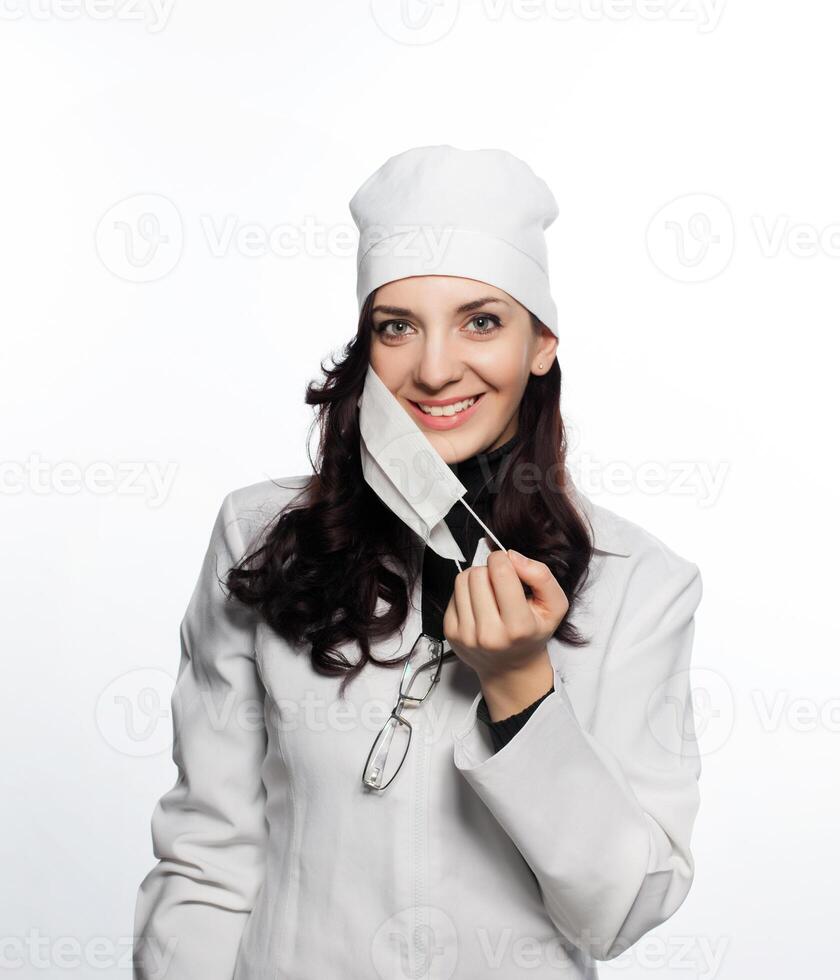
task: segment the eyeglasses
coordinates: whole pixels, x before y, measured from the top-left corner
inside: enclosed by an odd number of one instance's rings
[[[419,704],[430,694],[439,679],[442,663],[455,657],[453,650],[443,653],[444,641],[421,632],[415,642],[404,666],[396,705],[374,741],[363,770],[362,781],[365,786],[380,791],[385,789],[392,781],[401,767],[407,754],[412,732],[410,721],[402,715],[406,703]]]

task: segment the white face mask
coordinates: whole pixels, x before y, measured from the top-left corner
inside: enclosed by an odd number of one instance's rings
[[[416,423],[369,365],[362,395],[358,398],[361,460],[365,480],[384,504],[423,539],[430,548],[443,557],[455,560],[459,570],[465,558],[444,519],[456,502],[460,500],[499,547],[505,549],[492,532],[462,498],[467,491]]]

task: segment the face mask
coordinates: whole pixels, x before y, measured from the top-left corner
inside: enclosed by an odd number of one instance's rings
[[[359,411],[361,461],[365,480],[384,504],[415,532],[440,556],[454,559],[460,571],[465,558],[443,518],[459,499],[498,546],[504,548],[492,532],[462,498],[467,491],[416,423],[369,365],[364,388],[358,400]]]

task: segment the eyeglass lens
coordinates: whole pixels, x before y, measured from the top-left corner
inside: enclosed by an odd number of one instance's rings
[[[416,641],[404,671],[400,689],[400,695],[405,698],[410,698],[415,701],[419,701],[426,697],[431,689],[438,675],[440,662],[442,642],[422,633]]]
[[[383,788],[396,774],[407,752],[411,735],[411,726],[392,714],[379,734],[371,752],[370,758],[365,771],[365,783],[374,788]]]

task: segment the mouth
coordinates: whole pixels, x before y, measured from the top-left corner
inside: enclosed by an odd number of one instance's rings
[[[412,401],[411,403],[425,414],[435,417],[445,416],[449,417],[459,413],[468,409],[482,397],[484,393],[483,392],[445,405]]]
[[[481,402],[484,392],[444,405],[430,405],[425,403],[408,400],[414,414],[423,424],[435,429],[449,429],[464,423],[474,414]]]

